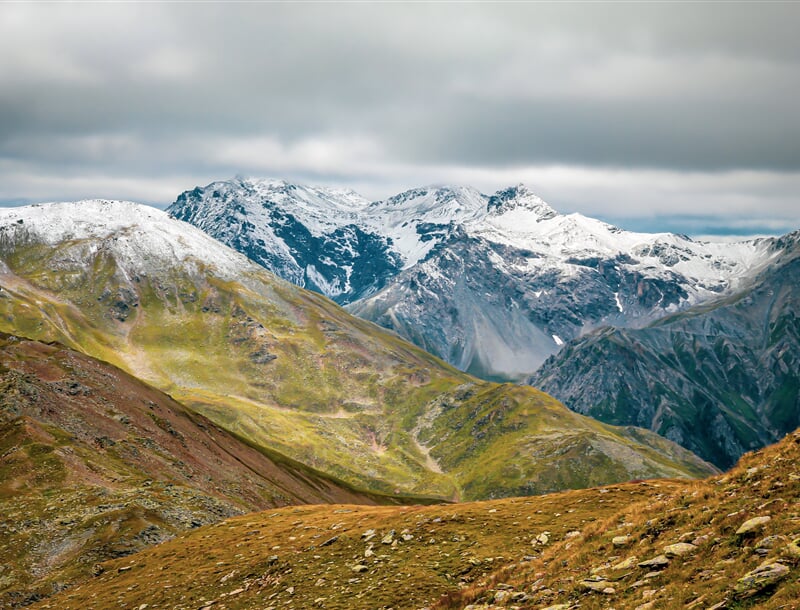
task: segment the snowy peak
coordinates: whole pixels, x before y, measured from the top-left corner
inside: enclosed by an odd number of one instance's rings
[[[520,184],[498,191],[488,199],[487,210],[490,215],[498,216],[514,210],[524,210],[533,214],[537,221],[544,221],[558,216],[557,212],[543,200],[534,194],[527,186]]]
[[[104,252],[113,255],[123,269],[131,273],[156,274],[165,268],[180,266],[191,270],[200,266],[212,268],[218,277],[229,278],[239,277],[245,270],[255,268],[249,260],[193,226],[170,218],[166,213],[150,206],[125,201],[105,200],[86,200],[74,202],[49,203],[15,208],[0,209],[0,239],[32,241],[54,245],[66,242],[85,242],[89,257]]]
[[[453,186],[431,186],[409,190],[384,200],[370,204],[369,213],[374,224],[381,226],[394,226],[405,223],[422,223],[445,224],[463,221],[481,214],[485,209],[487,197],[475,189],[469,187]]]
[[[316,235],[321,235],[332,227],[339,227],[351,223],[358,218],[368,201],[357,193],[349,189],[317,187],[294,184],[283,180],[247,178],[238,177],[231,180],[217,182],[182,193],[167,211],[173,216],[200,226],[197,221],[209,223],[212,218],[219,220],[227,216],[237,216],[242,219],[246,216],[263,217],[273,210],[283,214],[302,216],[307,229]]]
[[[340,302],[347,302],[374,292],[399,268],[400,262],[397,254],[389,249],[389,238],[372,228],[368,221],[367,200],[351,190],[299,185],[280,180],[237,178],[232,180],[214,183],[184,192],[167,211],[173,217],[190,223],[280,276],[300,286],[312,289]]]

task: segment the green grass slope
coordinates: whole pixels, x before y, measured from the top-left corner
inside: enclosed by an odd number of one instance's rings
[[[477,381],[371,323],[353,317],[327,299],[288,284],[191,227],[150,208],[116,202],[81,202],[2,211],[0,220],[0,330],[64,344],[114,364],[156,386],[233,433],[261,447],[267,447],[342,480],[377,491],[463,499],[538,492],[654,476],[698,476],[711,468],[690,454],[647,434],[610,427],[573,414],[553,399],[533,389]]]

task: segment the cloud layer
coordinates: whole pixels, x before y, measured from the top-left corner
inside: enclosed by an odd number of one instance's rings
[[[459,182],[490,190],[521,181],[529,182],[557,207],[612,218],[686,217],[693,230],[783,230],[800,227],[800,112],[800,45],[795,31],[800,5],[789,3],[448,4],[224,4],[2,4],[0,16],[0,201],[14,202],[101,196],[129,198],[167,205],[181,190],[240,173],[350,186],[375,199],[423,183]]]

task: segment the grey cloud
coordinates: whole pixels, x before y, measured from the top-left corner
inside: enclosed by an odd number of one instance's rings
[[[419,117],[416,124],[402,126],[395,135],[397,148],[409,158],[434,162],[450,160],[466,164],[497,166],[512,164],[569,163],[581,165],[655,167],[691,170],[717,170],[751,168],[797,171],[800,167],[800,122],[792,99],[780,98],[757,107],[733,101],[729,104],[704,103],[684,107],[673,101],[658,101],[643,105],[632,102],[564,101],[499,102],[491,106],[475,102],[455,105],[433,123],[430,116]]]
[[[152,201],[174,184],[175,193],[190,186],[183,179],[210,180],[241,172],[365,185],[372,193],[460,176],[534,175],[547,166],[676,170],[680,172],[720,172],[717,189],[727,189],[726,170],[745,169],[793,174],[800,172],[800,117],[794,107],[800,92],[800,44],[795,31],[800,5],[785,3],[445,4],[232,4],[2,4],[0,10],[0,181],[6,201],[41,195],[61,199],[57,186],[62,179],[65,194],[89,188],[90,180],[64,181],[77,175],[93,176],[107,188],[149,183]],[[781,192],[768,200],[785,201],[789,194]]]

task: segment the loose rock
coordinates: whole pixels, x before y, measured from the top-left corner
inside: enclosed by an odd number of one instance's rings
[[[698,549],[695,545],[683,542],[676,543],[666,546],[663,550],[667,558],[675,557],[682,557],[693,553]]]
[[[771,520],[771,516],[758,516],[760,517],[755,517],[746,521],[739,527],[735,533],[736,535],[743,536],[754,534],[762,530],[765,524]]]
[[[620,535],[622,536],[617,536],[612,539],[612,545],[615,547],[623,547],[628,545],[630,541],[630,537],[626,535]]]
[[[605,580],[597,580],[588,579],[580,581],[579,586],[581,589],[587,592],[602,593],[606,593],[606,589],[612,589],[612,593],[615,592],[611,586],[611,583]]]
[[[788,567],[780,563],[769,563],[765,562],[758,567],[739,579],[734,587],[734,593],[737,598],[745,598],[750,597],[774,585],[787,576],[790,571]]]
[[[660,555],[651,559],[643,561],[637,564],[640,568],[660,570],[668,566],[670,560],[664,555]]]

